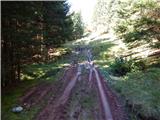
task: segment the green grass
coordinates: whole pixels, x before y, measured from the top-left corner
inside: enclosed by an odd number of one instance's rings
[[[144,72],[141,71],[137,72],[129,73],[123,78],[118,80],[112,84],[115,89],[123,96],[124,96],[127,101],[127,104],[132,106],[132,110],[135,111],[143,116],[148,117],[148,118],[151,117],[159,119],[160,117],[160,86],[160,68],[150,68]],[[114,78],[113,80],[115,80]]]
[[[64,59],[62,58],[58,60],[53,62],[40,64],[35,64],[23,66],[23,73],[21,74],[22,80],[28,80],[41,79],[45,78],[45,79],[47,78],[48,80],[50,76],[51,77],[62,68],[66,65],[64,64],[68,64],[70,62],[66,60],[68,59]]]
[[[113,88],[123,97],[127,105],[133,106],[128,110],[130,111],[129,115],[131,120],[139,120],[136,114],[141,114],[142,116],[149,117],[153,117],[159,119],[160,117],[160,86],[160,68],[150,68],[145,71],[137,71],[128,73],[125,77],[117,77],[109,75],[110,66],[114,61],[115,56],[113,51],[119,51],[115,53],[119,55],[118,52],[125,51],[118,48],[117,49],[118,45],[106,39],[100,39],[98,40],[90,40],[88,45],[86,40],[82,40],[70,42],[64,45],[64,47],[67,47],[70,51],[76,47],[77,45],[81,46],[91,46],[92,50],[94,56],[93,57],[95,64],[99,66],[101,72],[105,77]],[[10,90],[5,92],[5,94],[2,94],[2,120],[31,120],[39,110],[43,106],[36,106],[29,110],[31,111],[24,111],[18,114],[12,113],[11,110],[13,106],[17,105],[19,96],[22,96],[27,89],[41,82],[54,82],[57,78],[61,72],[62,68],[66,65],[71,62],[67,57],[63,57],[53,62],[41,64],[35,64],[23,66],[23,73],[21,74],[22,82],[16,88],[10,88]],[[87,98],[84,102],[84,106],[91,107],[93,101]],[[86,56],[82,55],[78,57],[78,61],[82,61],[86,60]]]
[[[35,108],[33,108],[29,111],[24,111],[21,113],[14,113],[10,110],[17,105],[18,105],[18,98],[23,95],[24,92],[30,87],[34,86],[37,82],[35,81],[26,81],[21,83],[17,86],[15,87],[17,88],[10,88],[10,90],[8,91],[4,91],[6,92],[2,94],[2,104],[1,108],[2,114],[1,112],[2,116],[2,120],[24,120],[22,119],[26,120],[30,120],[33,116],[37,110],[38,108],[33,107]]]
[[[138,116],[139,114],[144,117],[147,117],[143,119],[145,119],[150,117],[159,119],[160,117],[160,74],[160,68],[156,68],[150,67],[144,71],[135,71],[130,72],[126,75],[124,77],[120,77],[112,76],[110,74],[111,65],[114,61],[114,53],[113,55],[114,48],[118,47],[118,45],[113,43],[106,40],[98,40],[96,41],[92,41],[88,44],[92,47],[94,58],[95,64],[98,65],[102,73],[108,81],[108,82],[122,97],[126,101],[126,105],[131,107],[132,108],[128,107],[125,109],[128,109],[130,118],[132,120],[141,120]],[[118,49],[117,49],[118,52],[122,50]],[[120,55],[119,53],[116,54]],[[122,52],[124,51],[123,49]]]
[[[61,57],[61,58],[55,61],[53,61],[49,63],[37,64],[25,65],[22,67],[22,71],[21,78],[22,80],[17,86],[9,88],[4,88],[6,89],[2,90],[2,110],[1,108],[2,114],[2,120],[32,120],[35,115],[39,110],[42,106],[41,104],[39,105],[33,106],[31,109],[22,111],[21,113],[14,113],[10,110],[17,105],[18,105],[18,101],[21,96],[30,88],[40,83],[41,82],[53,82],[57,80],[57,78],[59,78],[63,72],[63,67],[68,64],[70,62],[67,56],[63,57]]]
[[[104,39],[97,39],[99,40],[91,41],[90,40],[89,45],[92,49],[93,58],[95,63],[96,64],[100,66],[101,67],[106,67],[104,66],[108,67],[106,66],[112,63],[110,62],[112,62],[114,57],[111,53],[112,52],[110,52],[113,46],[115,46],[115,45],[114,43]]]
[[[88,108],[89,109],[93,108],[95,103],[94,99],[90,96],[86,96],[81,102],[83,103],[81,103],[84,108]]]

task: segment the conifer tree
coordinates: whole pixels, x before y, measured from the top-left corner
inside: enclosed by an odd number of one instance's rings
[[[73,22],[69,13],[69,5],[64,1],[56,1],[58,2],[52,1],[30,1],[26,2],[22,1],[16,1],[12,2],[6,1],[2,1],[2,40],[1,44],[2,48],[2,85],[5,86],[9,84],[18,83],[20,80],[21,66],[30,62],[38,62],[42,59],[47,61],[46,57],[48,54],[48,47],[52,46],[53,47],[57,47],[65,42],[73,39]],[[35,59],[34,56],[38,56],[40,57]]]

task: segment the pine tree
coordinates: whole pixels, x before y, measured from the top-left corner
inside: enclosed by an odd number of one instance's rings
[[[76,12],[78,13],[73,13],[72,18],[74,24],[73,27],[74,28],[73,32],[74,36],[73,34],[74,38],[74,39],[78,39],[82,37],[84,32],[84,24],[82,20],[81,12]]]
[[[55,47],[59,46],[65,42],[69,40],[73,40],[73,22],[70,15],[68,15],[69,5],[64,1],[54,2],[56,1],[44,1],[34,2],[30,1],[26,2],[20,1],[22,2],[9,2],[3,1],[2,4],[2,40],[1,44],[2,48],[2,85],[5,86],[9,84],[17,83],[20,81],[21,67],[24,63],[35,62],[39,62],[40,58],[47,61],[46,56],[48,56],[48,47]]]
[[[116,16],[116,12],[118,1],[119,0],[97,0],[97,4],[95,6],[93,16],[93,25],[94,31],[99,31],[101,33],[105,32],[109,32],[109,31],[114,25]]]
[[[44,12],[44,17],[43,15],[44,21],[44,35],[45,43],[48,47],[48,45],[58,46],[63,43],[67,40],[70,39],[70,33],[72,33],[72,22],[70,18],[67,14],[69,10],[69,6],[63,1],[59,1],[61,2],[43,2]]]
[[[156,1],[153,0],[149,1],[144,1],[139,0],[135,1],[130,1],[120,2],[119,7],[120,5],[118,12],[119,17],[119,21],[117,24],[116,31],[120,38],[121,38],[126,42],[128,43],[136,41],[143,41],[150,44],[153,47],[159,47],[160,45],[159,39],[160,37],[159,35],[160,31],[160,23],[159,18],[160,12],[160,4]]]

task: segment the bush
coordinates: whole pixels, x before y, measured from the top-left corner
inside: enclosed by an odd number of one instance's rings
[[[112,63],[110,67],[110,71],[113,75],[118,76],[123,76],[127,74],[128,72],[135,71],[133,72],[138,71],[142,71],[146,69],[146,66],[145,61],[142,60],[134,62],[134,59],[126,60],[125,59],[121,57],[117,57],[114,62],[115,63]]]
[[[121,58],[116,58],[114,63],[112,64],[111,65],[111,71],[114,75],[118,76],[122,76],[127,74],[126,73],[131,71],[131,67],[130,69],[131,65],[130,64],[132,63],[128,62],[122,58],[120,57]]]

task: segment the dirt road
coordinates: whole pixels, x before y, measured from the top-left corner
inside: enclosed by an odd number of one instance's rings
[[[51,84],[39,85],[31,89],[21,100],[22,104],[24,104],[29,107],[35,104],[40,104],[44,99],[46,103],[39,113],[35,116],[34,120],[127,120],[127,118],[123,110],[123,106],[120,103],[117,96],[112,91],[107,84],[106,80],[103,77],[100,73],[98,69],[93,65],[92,58],[91,50],[90,49],[82,48],[78,48],[75,52],[77,53],[77,57],[81,54],[82,54],[86,57],[86,61],[82,63],[78,63],[80,62],[74,60],[70,66],[67,69],[62,77],[57,83]]]

